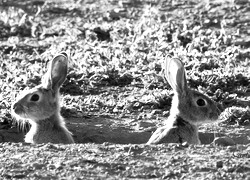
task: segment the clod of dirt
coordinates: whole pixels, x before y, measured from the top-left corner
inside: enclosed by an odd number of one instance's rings
[[[216,164],[217,169],[218,168],[222,168],[223,166],[223,161],[217,161]]]
[[[106,31],[103,30],[99,27],[94,28],[93,30],[96,34],[99,41],[103,41],[108,40],[106,41],[111,41],[110,32],[110,30]]]
[[[236,144],[233,139],[229,138],[231,137],[222,136],[224,137],[219,137],[215,138],[213,142],[215,145],[222,146],[232,146]]]

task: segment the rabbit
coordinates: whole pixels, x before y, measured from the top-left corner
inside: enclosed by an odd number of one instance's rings
[[[27,91],[23,91],[12,105],[11,110],[12,115],[17,119],[26,119],[31,124],[31,128],[25,137],[25,142],[34,144],[47,143],[60,143],[67,144],[74,143],[73,137],[71,132],[67,128],[64,120],[60,113],[60,105],[59,100],[60,96],[59,91],[60,87],[66,79],[68,67],[68,56],[64,51],[55,56],[49,64],[47,73],[43,76],[41,84]]]
[[[168,56],[165,61],[165,67],[164,71],[165,77],[168,82],[172,88],[174,92],[174,94],[170,111],[170,114],[164,126],[157,129],[152,135],[146,144],[172,143],[181,143],[186,142],[190,144],[201,144],[198,134],[198,126],[204,123],[212,122],[216,122],[221,112],[217,106],[217,103],[208,97],[201,93],[190,89],[187,84],[186,75],[185,69],[182,61],[177,58],[172,58]]]

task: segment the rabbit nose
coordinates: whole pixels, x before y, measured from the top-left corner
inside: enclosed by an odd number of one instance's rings
[[[14,110],[18,108],[18,104],[16,102],[13,106],[13,110]]]
[[[15,110],[17,105],[16,104],[16,103],[12,105],[12,109]]]
[[[22,110],[22,106],[20,104],[16,103],[13,105],[13,109],[16,114],[20,113]]]

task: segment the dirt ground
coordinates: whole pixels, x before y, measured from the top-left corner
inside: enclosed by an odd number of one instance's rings
[[[234,1],[131,1],[90,1],[40,1],[32,0],[24,1],[0,1],[1,11],[0,16],[0,50],[2,63],[0,67],[0,129],[0,179],[250,179],[250,63],[250,2],[242,0]],[[71,145],[49,144],[31,145],[23,142],[25,133],[30,129],[28,124],[23,127],[10,116],[10,107],[17,94],[25,88],[38,85],[47,63],[55,53],[63,50],[69,52],[71,56],[69,73],[66,81],[61,89],[62,101],[62,114],[65,118],[67,126],[72,133],[76,143]],[[155,129],[163,125],[167,118],[171,104],[172,91],[161,75],[161,62],[166,53],[182,57],[186,67],[189,86],[203,92],[221,105],[222,113],[217,123],[199,126],[201,145],[175,144],[145,145]],[[215,137],[226,137],[230,140],[229,145],[213,142]]]

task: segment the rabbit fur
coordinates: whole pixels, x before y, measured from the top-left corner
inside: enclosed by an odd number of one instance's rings
[[[59,91],[60,87],[66,79],[68,67],[68,56],[65,52],[61,52],[51,60],[47,72],[42,79],[42,83],[39,85],[27,91],[23,91],[17,98],[15,102],[12,106],[12,115],[18,119],[25,119],[29,121],[31,125],[29,132],[25,135],[25,142],[34,144],[41,143],[61,143],[65,144],[74,143],[71,132],[67,128],[65,124],[64,118],[60,115],[60,105],[59,101],[60,97]]]
[[[199,137],[198,132],[198,126],[204,123],[209,123],[214,122],[219,118],[220,111],[215,102],[211,99],[198,91],[192,90],[188,87],[186,77],[185,69],[183,64],[181,60],[177,58],[172,58],[168,56],[165,61],[165,70],[164,74],[166,79],[172,88],[174,92],[174,94],[170,111],[170,114],[164,126],[157,129],[152,135],[146,144],[172,143],[180,143],[187,142],[190,144],[201,144]]]

